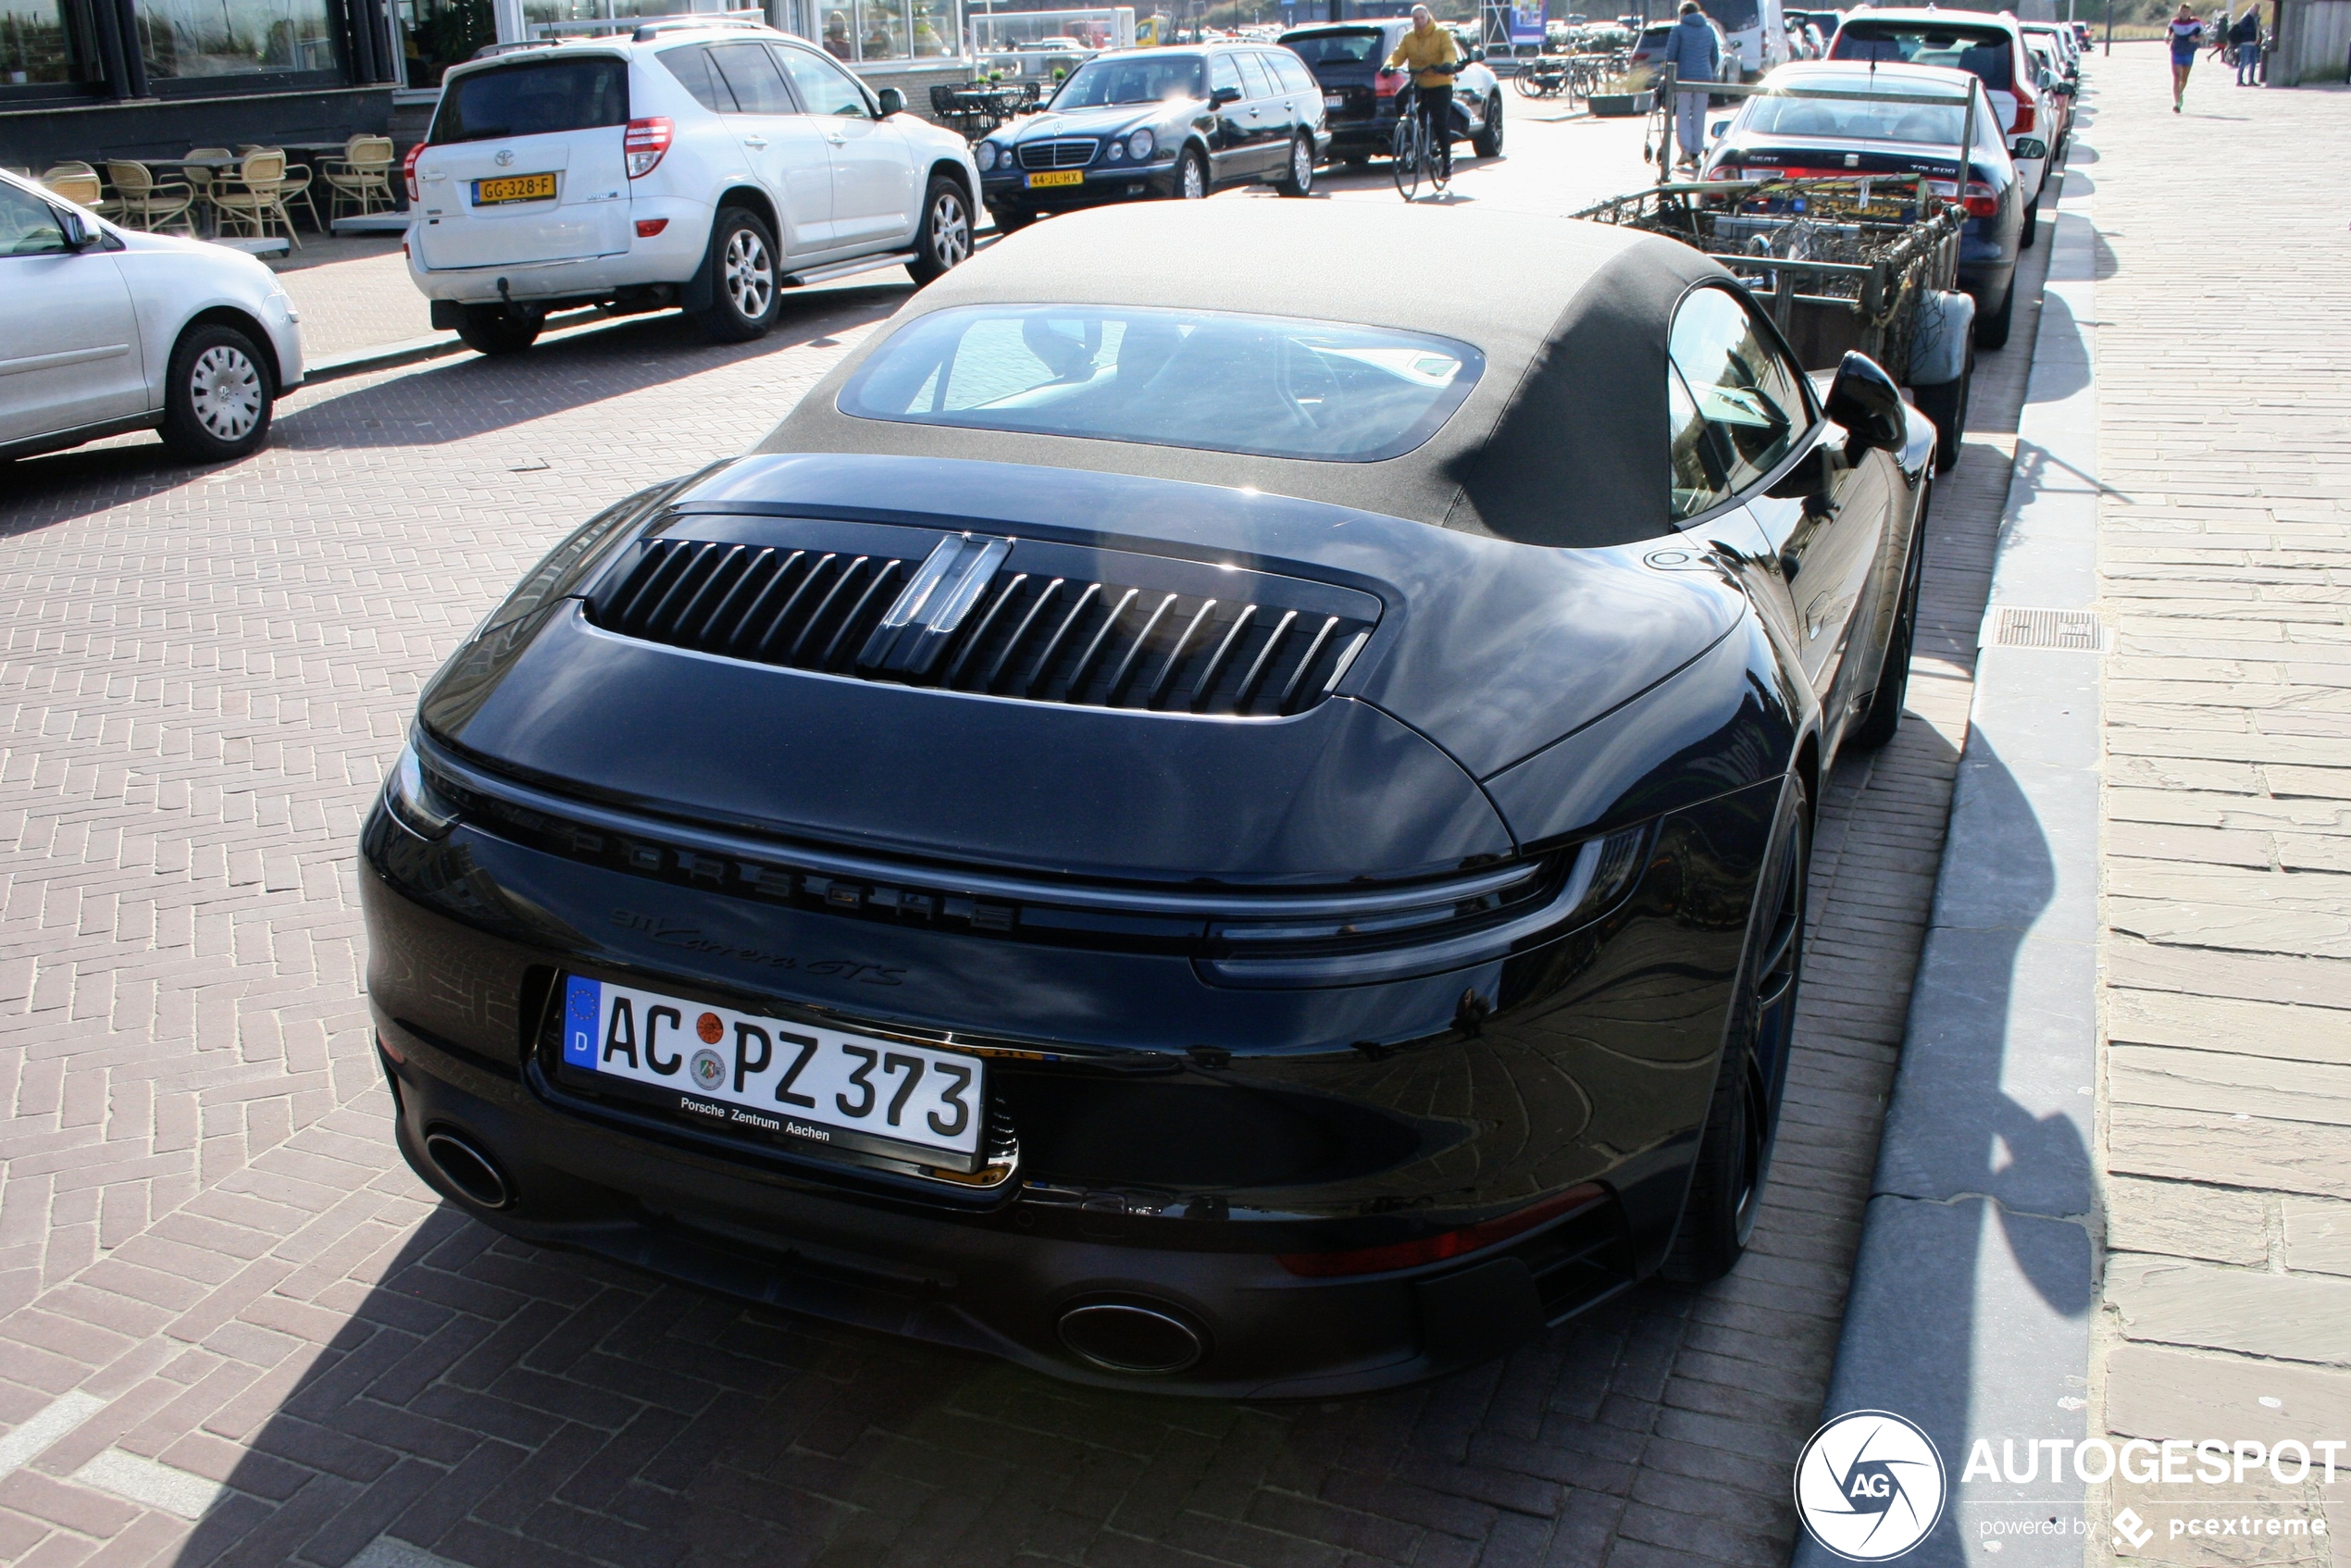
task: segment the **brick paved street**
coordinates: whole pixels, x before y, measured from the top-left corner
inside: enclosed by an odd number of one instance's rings
[[[742,447],[902,294],[894,285],[796,299],[777,339],[713,349],[673,317],[643,318],[497,363],[469,357],[296,394],[266,451],[222,471],[172,470],[145,440],[17,465],[0,515],[0,1560],[28,1564],[703,1562],[1434,1565],[1780,1563],[1793,1537],[1788,1464],[1817,1417],[1937,856],[2035,309],[2021,305],[2012,348],[1980,364],[1968,454],[1936,496],[1911,717],[1885,753],[1839,768],[1822,805],[1805,1011],[1773,1192],[1753,1252],[1735,1276],[1704,1292],[1647,1288],[1495,1365],[1424,1388],[1331,1405],[1200,1405],[1074,1390],[989,1362],[781,1317],[500,1239],[437,1203],[392,1152],[388,1102],[369,1057],[352,862],[355,828],[426,676],[529,562],[593,509],[638,486]],[[1597,144],[1520,119],[1504,168],[1547,179]]]
[[[2101,571],[2111,647],[2106,666],[2104,1150],[2107,1176],[2105,1428],[2123,1437],[2313,1441],[2351,1437],[2351,293],[2337,167],[2351,143],[2351,93],[2238,90],[2225,69],[2197,68],[2183,116],[2171,115],[2160,49],[2140,44],[2102,62],[2095,221],[2099,231]],[[2163,1562],[2212,1562],[2160,1529],[2190,1496],[2283,1498],[2301,1516],[2323,1495],[2336,1532],[2351,1530],[2351,1470],[2333,1486],[2127,1487],[2114,1493],[2162,1531],[2143,1554]],[[2213,159],[2264,170],[2258,201],[2182,199],[2181,169]],[[2351,1547],[2270,1540],[2233,1548],[2232,1562],[2351,1562]]]

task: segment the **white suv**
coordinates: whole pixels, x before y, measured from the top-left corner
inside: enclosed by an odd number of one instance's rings
[[[796,38],[753,23],[698,22],[641,25],[632,35],[524,46],[449,70],[428,140],[408,156],[410,275],[431,302],[432,321],[483,353],[515,353],[533,342],[549,309],[585,303],[637,311],[679,305],[718,341],[749,341],[773,324],[779,287],[901,263],[923,284],[961,262],[970,252],[978,178],[963,138],[907,115],[895,88],[876,94],[829,57]]]

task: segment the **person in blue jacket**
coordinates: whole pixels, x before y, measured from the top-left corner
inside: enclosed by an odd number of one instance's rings
[[[1719,80],[1723,59],[1722,40],[1696,0],[1682,0],[1678,23],[1668,36],[1659,63],[1674,65],[1677,83],[1711,82]],[[1674,104],[1676,131],[1683,164],[1696,166],[1704,150],[1704,121],[1710,95],[1705,92],[1677,92]]]

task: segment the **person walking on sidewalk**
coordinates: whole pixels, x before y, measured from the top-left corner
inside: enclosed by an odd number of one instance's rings
[[[2205,33],[2204,24],[2196,19],[2189,4],[2183,0],[2167,30],[2171,56],[2175,114],[2182,111],[2185,87]]]
[[[1723,61],[1721,40],[1697,0],[1682,0],[1678,23],[1669,34],[1660,62],[1675,67],[1674,107],[1677,140],[1682,150],[1680,163],[1696,167],[1704,150],[1705,116],[1710,95],[1705,91],[1681,92],[1677,84],[1716,81]]]
[[[2237,85],[2257,85],[2260,53],[2261,24],[2257,5],[2249,4],[2228,31],[2227,38],[2233,50]]]

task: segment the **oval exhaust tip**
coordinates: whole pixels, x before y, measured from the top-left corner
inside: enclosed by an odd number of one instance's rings
[[[1102,1370],[1134,1375],[1169,1375],[1188,1370],[1201,1360],[1207,1348],[1200,1332],[1171,1311],[1129,1302],[1093,1302],[1072,1308],[1063,1315],[1058,1327],[1064,1345],[1079,1358]]]
[[[506,1208],[514,1200],[513,1190],[500,1168],[489,1155],[467,1139],[444,1128],[429,1132],[424,1140],[425,1152],[436,1169],[468,1200],[481,1207],[493,1210]]]

